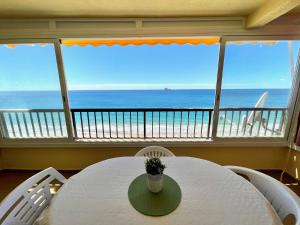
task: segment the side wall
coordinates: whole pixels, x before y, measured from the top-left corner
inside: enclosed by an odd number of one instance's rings
[[[3,167],[6,169],[18,169],[37,170],[46,168],[50,166],[63,170],[80,170],[91,164],[110,158],[124,156],[132,156],[141,148],[135,147],[112,147],[110,148],[29,148],[12,148],[2,149],[2,153]],[[288,149],[284,147],[233,147],[180,147],[172,148],[168,148],[178,156],[191,156],[209,160],[222,165],[237,165],[244,166],[256,169],[282,169],[288,153]]]

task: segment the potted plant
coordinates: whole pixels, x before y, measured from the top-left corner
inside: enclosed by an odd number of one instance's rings
[[[161,161],[159,158],[148,158],[145,163],[145,167],[147,174],[147,184],[150,191],[154,193],[157,193],[161,191],[163,187],[163,172],[166,167]]]

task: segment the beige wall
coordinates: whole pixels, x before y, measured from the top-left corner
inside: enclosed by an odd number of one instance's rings
[[[85,168],[87,166],[105,159],[123,156],[133,156],[141,147],[112,147],[110,148],[27,148],[12,148],[2,149],[2,159],[3,167],[7,169],[41,169],[52,166],[58,169],[69,170]],[[168,148],[178,156],[191,156],[209,160],[223,165],[227,165],[231,164],[244,166],[257,169],[282,169],[286,160],[288,149],[284,147],[235,147],[175,147]]]

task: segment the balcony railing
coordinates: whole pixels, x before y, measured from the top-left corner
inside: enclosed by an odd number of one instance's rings
[[[284,132],[287,119],[287,108],[223,108],[219,110],[219,118],[217,136],[224,137],[280,137],[284,136]]]
[[[0,118],[1,136],[4,138],[56,138],[67,137],[66,126],[65,120],[64,113],[62,109],[38,109],[34,110],[0,110]]]
[[[73,130],[75,139],[160,139],[207,139],[212,138],[213,109],[193,108],[166,108],[162,109],[156,108],[140,109],[134,108],[128,109],[71,109]],[[219,119],[217,129],[217,137],[230,137],[234,138],[249,137],[283,137],[287,120],[287,108],[221,108],[219,111]],[[66,123],[64,113],[62,109],[37,109],[35,110],[0,110],[0,134],[2,138],[63,138],[67,137]]]
[[[71,109],[75,134],[75,138],[99,139],[116,138],[120,138],[124,139],[129,138],[182,138],[211,138],[211,133],[212,115],[213,109],[190,109],[186,108],[180,109],[153,109],[138,109],[135,108],[131,109]]]

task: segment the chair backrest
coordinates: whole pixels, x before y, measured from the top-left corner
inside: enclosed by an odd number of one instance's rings
[[[150,157],[148,158],[159,157],[166,157],[175,156],[171,151],[166,148],[159,146],[149,146],[142,149],[138,152],[137,152],[135,156]]]
[[[1,202],[0,207],[0,225],[32,225],[35,220],[41,213],[49,204],[52,197],[50,190],[50,184],[53,180],[57,180],[62,183],[66,182],[66,178],[53,168],[51,167],[36,174],[25,181],[17,187]]]
[[[247,123],[250,124],[254,124],[255,122],[260,120],[261,116],[261,112],[259,111],[252,111],[249,115],[247,119]],[[262,108],[264,107],[268,97],[268,92],[264,92],[260,97],[255,106],[255,108]]]
[[[241,125],[242,123],[242,133],[244,133],[247,128],[247,125],[249,125],[253,127],[255,123],[261,119],[262,113],[261,111],[251,111],[248,117],[247,118],[245,114],[242,118]],[[262,108],[264,107],[268,97],[268,92],[264,92],[260,97],[255,106],[255,108]]]
[[[298,196],[291,190],[283,184],[275,179],[267,175],[257,171],[248,168],[233,166],[225,166],[234,172],[246,176],[249,180],[265,197],[269,201],[281,220],[284,221],[287,216],[293,215],[296,221],[294,225],[300,225],[300,200]]]

